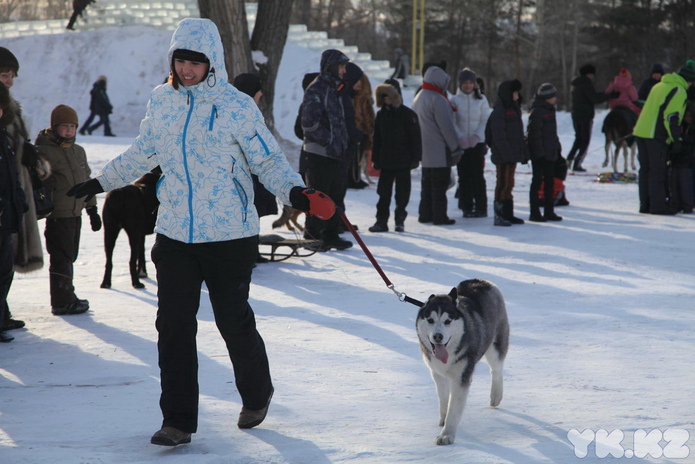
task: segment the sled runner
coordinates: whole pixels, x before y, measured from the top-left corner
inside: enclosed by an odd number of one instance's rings
[[[315,254],[318,249],[319,240],[290,239],[274,234],[269,235],[261,235],[259,238],[259,254],[270,261],[273,262],[283,261],[291,257],[307,257]]]

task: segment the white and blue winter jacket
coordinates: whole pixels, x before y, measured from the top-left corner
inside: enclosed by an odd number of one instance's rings
[[[210,61],[210,72],[205,80],[194,86],[179,86],[178,90],[168,83],[154,89],[149,100],[145,117],[141,122],[139,136],[125,152],[108,163],[96,178],[106,191],[124,186],[159,164],[163,172],[157,186],[157,196],[160,202],[155,232],[185,243],[198,243],[233,240],[257,235],[260,229],[258,216],[254,204],[254,192],[251,174],[256,174],[262,184],[284,203],[290,205],[289,192],[293,186],[304,186],[302,179],[292,168],[265,124],[262,115],[252,99],[229,84],[224,62],[224,54],[218,30],[211,20],[187,18],[181,22],[172,37],[168,55],[169,64],[176,49],[185,49],[203,53]]]

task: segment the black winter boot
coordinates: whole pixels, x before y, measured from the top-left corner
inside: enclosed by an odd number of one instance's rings
[[[544,219],[547,221],[561,221],[562,217],[559,216],[554,213],[554,203],[552,199],[546,199],[545,203],[544,212]]]
[[[503,203],[504,218],[512,224],[524,224],[524,220],[514,216],[514,204],[513,200],[505,200],[501,203]]]
[[[494,226],[510,226],[512,225],[509,221],[504,218],[503,205],[501,201],[494,201]]]
[[[546,222],[546,221],[540,211],[540,207],[536,205],[531,205],[530,208],[530,212],[529,221],[534,222]]]

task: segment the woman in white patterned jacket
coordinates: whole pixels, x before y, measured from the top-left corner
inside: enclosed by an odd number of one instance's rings
[[[227,346],[243,406],[238,422],[239,428],[251,428],[261,423],[265,417],[273,391],[264,342],[256,329],[255,317],[248,300],[252,270],[257,256],[258,215],[254,206],[252,174],[257,175],[264,186],[283,202],[302,210],[309,209],[303,180],[292,168],[268,129],[253,99],[229,85],[219,32],[211,20],[187,18],[181,22],[173,35],[168,54],[172,70],[168,82],[154,89],[138,136],[130,148],[107,164],[95,179],[75,186],[69,194],[86,197],[123,186],[159,164],[163,174],[157,186],[157,195],[160,202],[152,258],[157,270],[158,294],[157,330],[162,393],[160,403],[163,415],[162,428],[150,439],[153,444],[168,446],[189,443],[197,428],[198,402],[196,329],[202,282],[206,282],[217,326]]]

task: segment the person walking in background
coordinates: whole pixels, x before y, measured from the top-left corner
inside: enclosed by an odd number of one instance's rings
[[[650,76],[645,79],[641,84],[638,93],[638,99],[643,102],[646,101],[649,94],[653,86],[657,84],[661,79],[664,73],[664,67],[659,63],[653,63],[650,73]]]
[[[50,171],[50,165],[36,155],[36,151],[30,144],[30,138],[28,129],[23,118],[20,104],[10,96],[8,116],[6,127],[10,148],[14,152],[20,187],[30,200],[33,189],[32,177],[33,173],[40,179],[45,179]],[[36,207],[33,201],[27,201],[28,209],[21,219],[21,224],[13,237],[14,249],[14,271],[21,273],[27,273],[41,269],[44,263],[43,256],[43,245],[38,225]],[[19,71],[19,62],[13,53],[6,48],[0,46],[0,80],[10,92]],[[13,318],[8,307],[1,327],[6,330],[23,328],[26,322]]]
[[[152,260],[157,269],[158,295],[157,327],[161,391],[162,426],[151,438],[152,445],[177,446],[191,441],[191,434],[197,432],[199,395],[196,336],[202,284],[206,284],[216,324],[225,342],[234,371],[235,382],[243,404],[237,423],[240,429],[254,428],[265,419],[274,390],[264,342],[256,327],[255,315],[248,301],[252,274],[258,251],[259,218],[253,203],[254,196],[251,175],[256,174],[263,185],[283,202],[303,211],[309,210],[310,201],[301,178],[292,168],[265,123],[262,115],[252,98],[236,89],[228,82],[223,47],[218,29],[210,19],[188,18],[180,22],[172,37],[167,55],[171,73],[169,81],[153,89],[140,130],[140,134],[126,151],[106,164],[97,178],[74,186],[67,194],[86,198],[123,186],[159,165],[163,174],[157,186],[157,197],[160,202],[155,231],[157,235],[152,251]]]
[[[660,82],[651,89],[633,132],[638,142],[638,157],[640,165],[638,176],[639,200],[639,213],[670,215],[677,213],[668,201],[667,184],[667,169],[669,158],[669,151],[680,152],[682,148],[682,134],[681,127],[689,88],[695,83],[695,63],[689,59],[677,72],[664,75]]]
[[[575,132],[575,140],[567,158],[568,163],[574,162],[572,170],[576,172],[586,172],[582,165],[587,153],[590,142],[595,112],[595,105],[607,101],[609,97],[616,97],[620,94],[609,95],[600,92],[596,92],[593,81],[597,70],[593,64],[586,64],[580,68],[580,76],[576,77],[572,82],[572,120]]]
[[[79,131],[80,135],[85,135],[85,130],[90,136],[94,130],[104,124],[104,136],[115,136],[111,130],[109,116],[112,112],[113,108],[106,92],[107,82],[107,78],[102,75],[97,78],[90,93],[91,97],[90,104],[90,115],[82,127]],[[97,115],[99,117],[99,121],[91,126],[91,123]]]
[[[686,108],[681,128],[682,140],[679,151],[674,151],[680,147],[675,146],[670,154],[671,160],[669,174],[669,190],[671,194],[671,206],[674,211],[689,214],[693,213],[695,205],[695,195],[693,177],[693,168],[695,168],[695,100],[688,100],[686,104]]]
[[[409,58],[402,48],[396,48],[394,52],[395,58],[395,62],[394,71],[390,77],[392,79],[399,79],[404,80],[409,76],[410,72],[410,67]]]
[[[489,134],[486,138],[490,140],[491,160],[496,167],[496,182],[494,204],[494,226],[509,226],[513,224],[524,224],[523,220],[514,216],[513,190],[515,183],[515,173],[517,163],[527,164],[529,158],[527,146],[524,140],[524,132],[519,97],[522,85],[518,79],[503,81],[498,87],[497,98],[488,122]]]
[[[402,103],[402,97],[395,87],[386,83],[378,86],[375,91],[377,108],[380,108],[376,116],[372,154],[372,160],[375,168],[380,170],[377,188],[379,199],[376,206],[376,223],[369,228],[369,232],[387,232],[393,186],[395,182],[395,231],[403,232],[411,190],[411,170],[417,168],[421,159],[422,147],[421,134],[417,114]]]
[[[20,185],[15,155],[10,145],[6,127],[14,118],[9,91],[4,84],[0,83],[0,321],[4,321],[9,309],[7,299],[13,278],[14,270],[13,236],[21,226],[22,217],[28,207],[24,192]],[[0,342],[9,342],[14,340],[5,327],[0,327]]]
[[[72,4],[73,6],[73,12],[66,27],[66,29],[70,30],[74,30],[74,25],[76,21],[78,16],[83,17],[83,12],[86,8],[90,4],[95,2],[97,0],[73,0]]]
[[[432,223],[436,225],[455,225],[455,220],[449,218],[447,213],[448,203],[446,194],[451,178],[451,167],[458,163],[463,152],[459,144],[454,118],[453,108],[447,97],[446,90],[450,82],[450,77],[440,68],[432,65],[425,74],[421,90],[416,96],[413,102],[413,109],[417,115],[420,126],[422,139],[422,169],[421,192],[418,221],[422,223]]]
[[[556,163],[561,151],[561,145],[558,137],[555,104],[557,100],[557,90],[551,83],[545,83],[540,86],[533,101],[528,123],[527,141],[532,165],[532,179],[530,187],[530,215],[529,220],[533,222],[560,221],[563,219],[554,213],[554,183]],[[539,199],[539,190],[542,184],[544,188],[543,202],[544,214],[540,213],[541,203]]]
[[[320,64],[320,74],[306,89],[301,106],[301,124],[304,137],[303,149],[307,156],[306,176],[309,187],[322,191],[335,201],[337,206],[343,203],[347,187],[348,146],[350,142],[342,98],[340,94],[340,90],[349,60],[347,56],[338,50],[330,49],[322,53]],[[326,221],[309,214],[306,220],[305,238],[320,240],[318,251],[343,250],[354,245],[348,240],[342,239],[339,235],[339,216],[335,215]]]
[[[484,176],[485,158],[487,148],[484,142],[485,134],[485,127],[490,114],[490,107],[486,97],[482,95],[477,87],[477,75],[468,68],[464,68],[458,75],[458,87],[456,95],[451,99],[452,106],[456,109],[455,114],[456,124],[459,135],[459,142],[464,151],[463,155],[457,165],[458,181],[458,206],[463,212],[463,218],[487,217],[487,201],[486,182]]]
[[[341,99],[345,120],[349,143],[345,155],[345,184],[346,188],[364,188],[352,180],[352,168],[359,158],[360,146],[366,134],[358,127],[355,103],[355,98],[361,83],[361,79],[364,75],[363,70],[356,64],[350,62],[346,64],[346,69],[339,92],[339,96]],[[344,208],[344,196],[337,204],[339,207]],[[344,231],[342,223],[337,226],[340,232]]]
[[[52,315],[69,315],[85,313],[89,308],[89,302],[76,296],[73,282],[74,270],[73,266],[78,256],[82,222],[81,217],[82,211],[85,207],[90,219],[90,224],[93,231],[99,231],[102,225],[95,198],[91,199],[87,202],[66,196],[67,191],[77,183],[83,182],[90,178],[91,173],[84,148],[75,143],[78,121],[77,112],[67,105],[58,105],[53,109],[50,119],[50,127],[41,131],[36,138],[37,147],[51,166],[51,174],[44,182],[45,189],[53,196],[54,210],[46,220],[45,235],[47,252],[50,256],[49,278]]]

